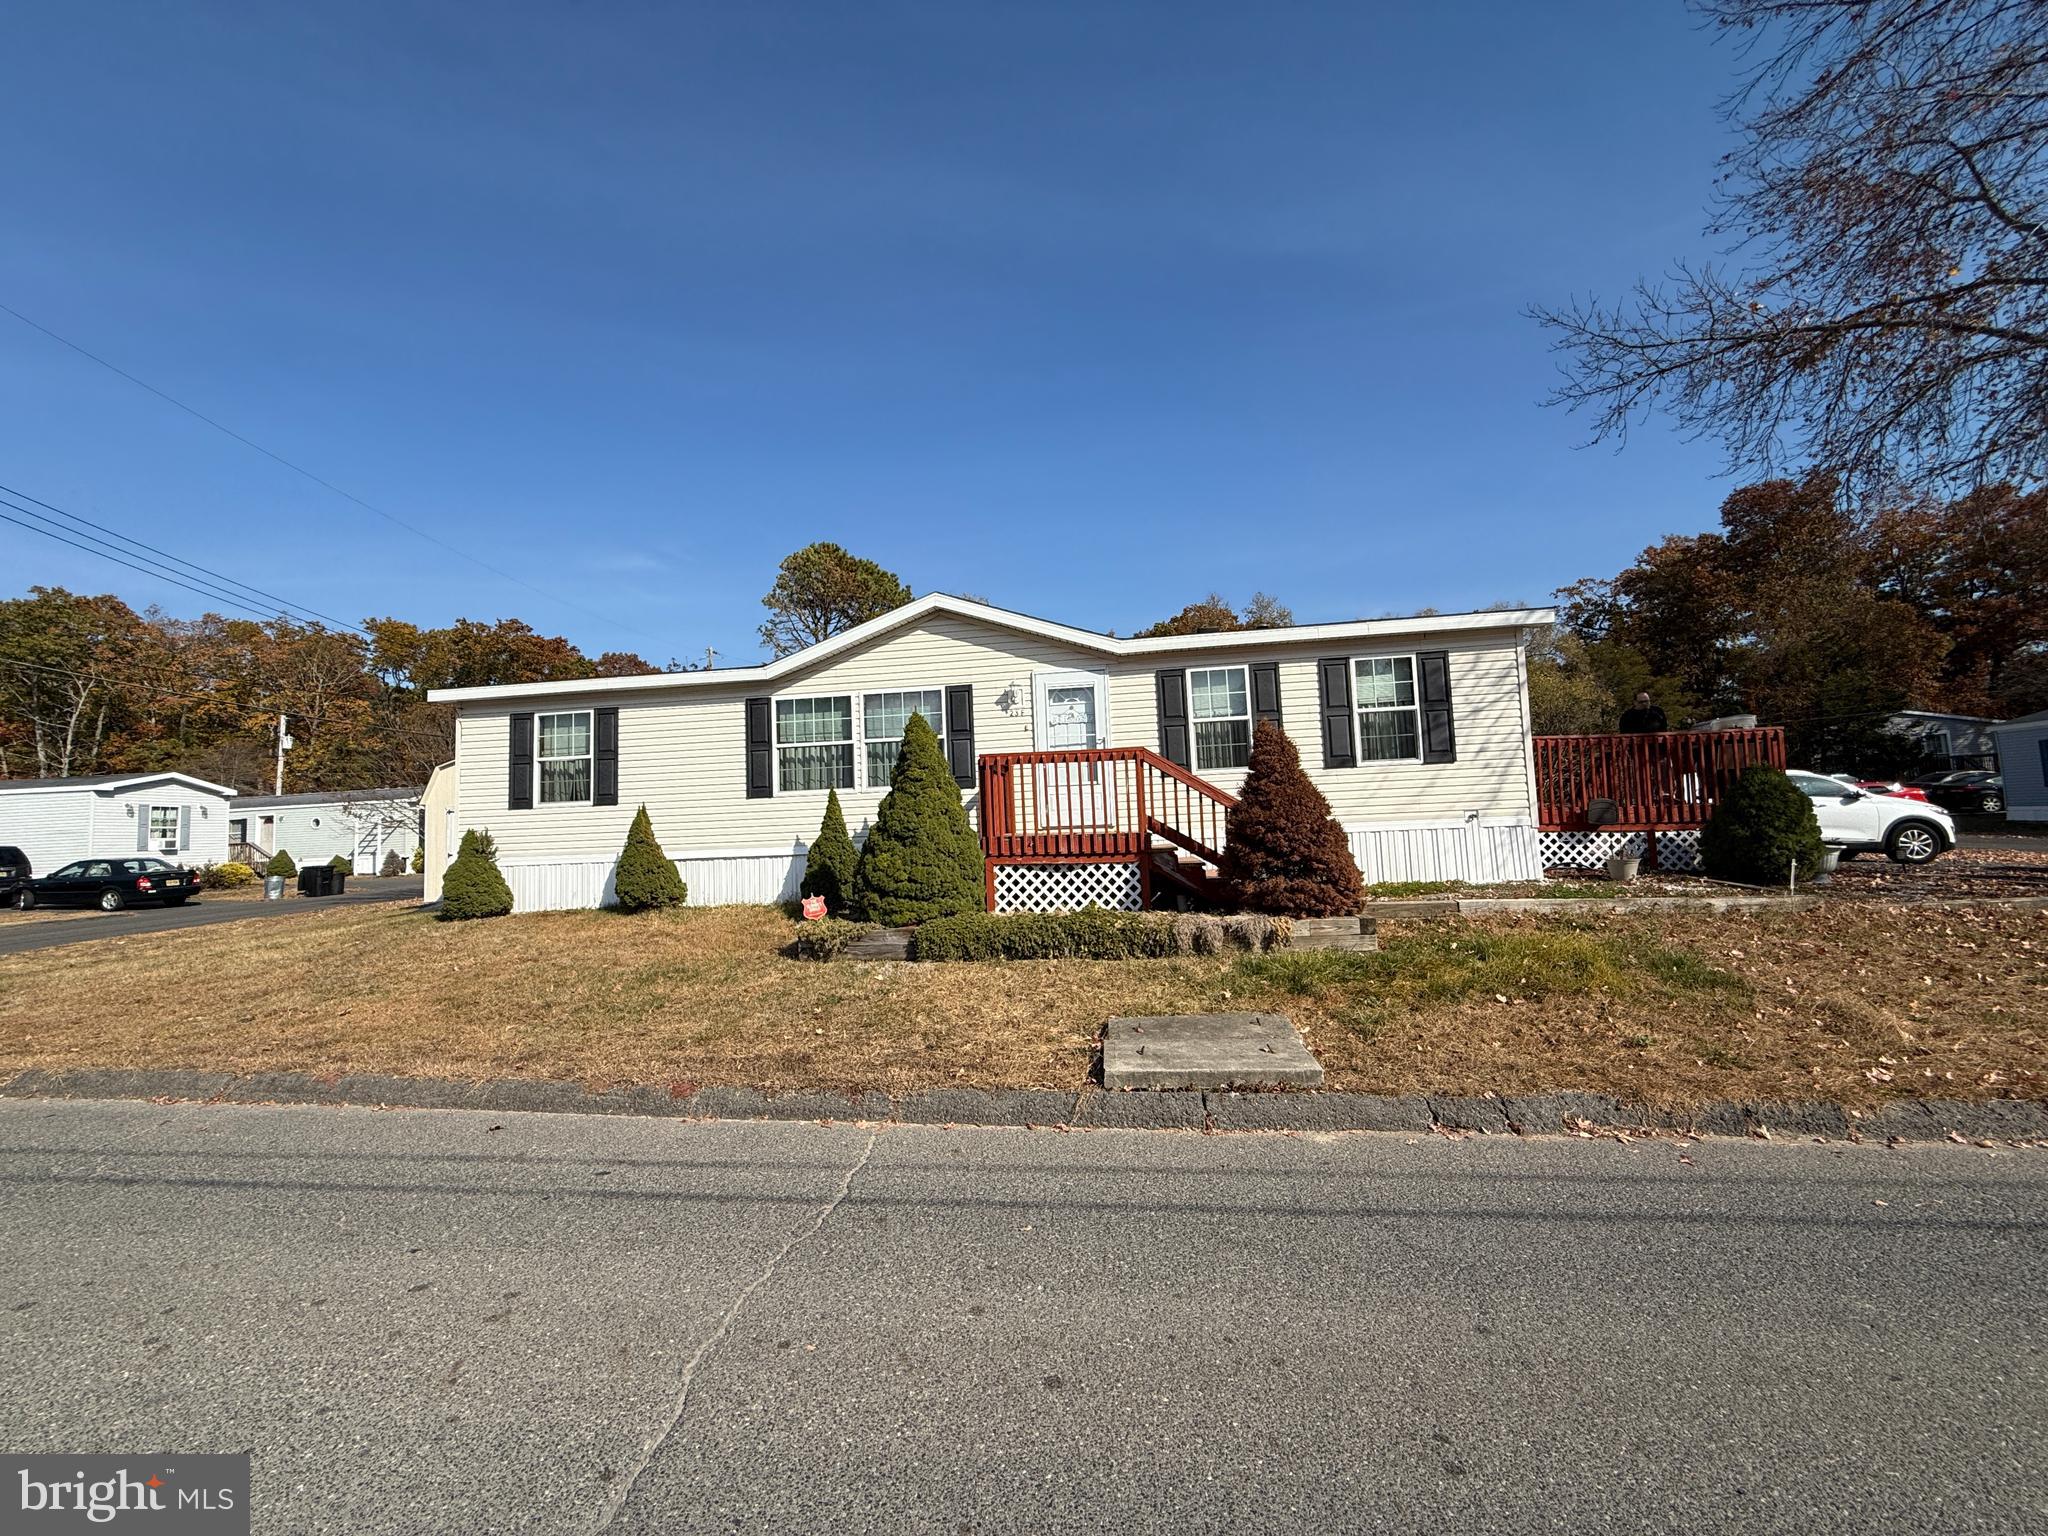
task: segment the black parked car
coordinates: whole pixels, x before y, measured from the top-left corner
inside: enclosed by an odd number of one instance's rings
[[[11,903],[19,892],[28,882],[32,874],[32,864],[24,850],[13,846],[0,845],[0,903]]]
[[[1954,812],[2001,814],[2005,809],[2002,774],[1986,771],[1970,771],[1946,776],[1939,782],[1927,786],[1925,790],[1929,800]]]
[[[117,911],[128,905],[147,903],[182,905],[197,888],[192,872],[158,858],[138,856],[80,860],[63,866],[46,876],[31,879],[16,895],[13,903],[23,911],[38,905],[94,905],[105,911]]]

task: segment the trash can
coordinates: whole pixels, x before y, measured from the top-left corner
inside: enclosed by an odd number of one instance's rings
[[[332,884],[329,894],[338,896],[344,894],[349,871],[331,868]]]
[[[299,892],[302,897],[322,897],[334,894],[335,873],[331,867],[323,864],[306,867],[299,872]]]
[[[282,900],[285,894],[286,877],[279,875],[264,877],[264,899],[268,901]]]

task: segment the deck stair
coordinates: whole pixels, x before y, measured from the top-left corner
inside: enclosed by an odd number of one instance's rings
[[[996,910],[1003,869],[1032,871],[1052,885],[1063,868],[1081,879],[1083,871],[1123,870],[1124,881],[1135,875],[1140,907],[1214,905],[1222,898],[1215,872],[1236,798],[1147,748],[1128,747],[1060,750],[984,755],[979,759],[979,807],[989,910]]]

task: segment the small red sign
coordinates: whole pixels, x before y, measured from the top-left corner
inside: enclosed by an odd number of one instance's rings
[[[826,903],[823,897],[811,896],[802,899],[802,914],[805,920],[817,920],[826,917]]]

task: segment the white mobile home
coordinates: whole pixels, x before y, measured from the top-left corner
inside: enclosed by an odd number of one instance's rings
[[[1224,833],[1212,810],[1241,785],[1254,722],[1279,722],[1344,825],[1367,880],[1540,878],[1524,650],[1551,609],[1501,611],[1126,640],[935,593],[795,654],[755,667],[434,691],[458,710],[450,843],[468,828],[488,829],[520,910],[589,906],[610,900],[610,874],[636,807],[644,803],[695,904],[772,901],[793,895],[829,789],[837,789],[857,841],[877,812],[908,714],[921,711],[937,730],[992,859],[991,898],[997,907],[1140,903],[1150,877],[1118,858],[1018,856],[1021,814],[1066,849],[1110,848],[1109,826],[1135,803],[1146,842],[1170,801],[1186,816],[1211,815],[1205,837],[1177,827],[1181,842],[1219,846]],[[992,784],[1005,798],[984,812],[980,799]]]
[[[1990,727],[1997,743],[1999,769],[2002,775],[2006,818],[2013,821],[2048,822],[2048,711],[2041,711]]]
[[[0,844],[22,847],[39,875],[77,859],[144,852],[192,865],[217,863],[227,856],[229,805],[234,789],[178,773],[127,773],[52,779],[0,780]]]
[[[419,842],[420,789],[414,786],[346,791],[319,791],[267,796],[244,796],[237,800],[230,818],[230,841],[256,851],[249,856],[267,858],[283,849],[298,867],[329,862],[338,854],[349,857],[356,876],[377,875],[386,855],[396,851],[408,867]]]

